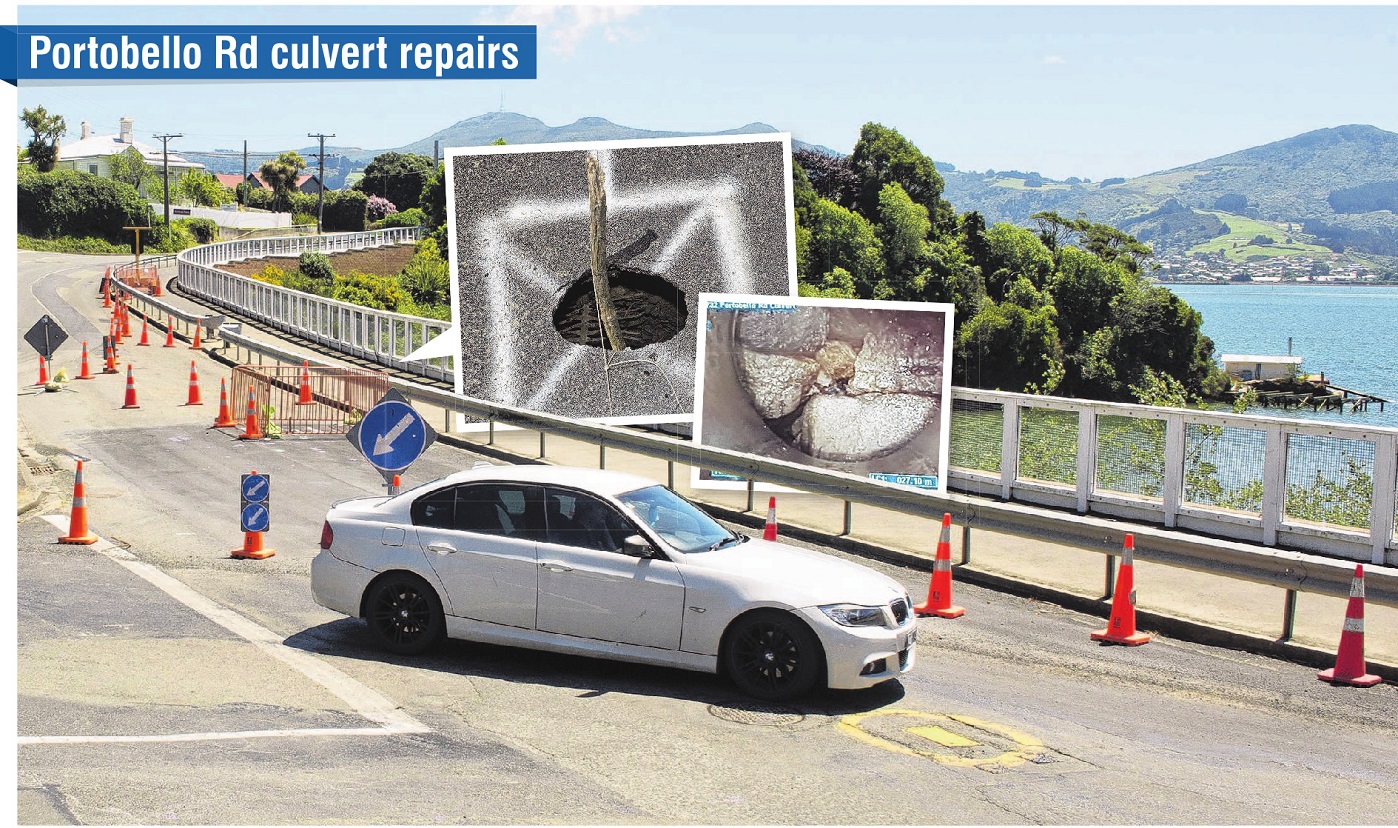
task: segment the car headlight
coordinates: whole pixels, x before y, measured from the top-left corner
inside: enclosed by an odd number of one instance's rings
[[[819,609],[830,619],[843,626],[883,626],[885,622],[883,608],[878,606],[873,607],[849,604],[837,604],[833,605],[820,606]]]

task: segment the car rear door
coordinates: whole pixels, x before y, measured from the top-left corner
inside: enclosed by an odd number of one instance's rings
[[[620,551],[625,536],[641,533],[637,526],[604,500],[574,490],[546,487],[544,495],[546,535],[538,543],[538,630],[604,641],[675,650],[679,648],[685,596],[684,583],[677,566],[668,560],[635,558]]]
[[[479,483],[443,489],[420,498],[413,506],[413,519],[426,557],[446,589],[452,615],[525,629],[534,629],[537,600],[537,574],[536,539],[543,531],[541,487],[510,483]]]

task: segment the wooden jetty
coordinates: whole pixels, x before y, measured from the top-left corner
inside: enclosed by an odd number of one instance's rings
[[[1308,378],[1294,383],[1283,383],[1275,380],[1249,381],[1238,383],[1234,392],[1235,399],[1251,388],[1256,394],[1258,404],[1263,407],[1279,407],[1286,410],[1296,407],[1308,407],[1315,411],[1347,410],[1351,413],[1367,412],[1371,404],[1377,404],[1380,413],[1389,400],[1375,395],[1342,387],[1321,379]]]

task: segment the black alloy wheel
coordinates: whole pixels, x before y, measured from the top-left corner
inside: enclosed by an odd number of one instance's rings
[[[743,693],[763,700],[787,700],[809,692],[817,683],[823,669],[823,654],[818,641],[806,625],[786,612],[772,610],[754,613],[740,620],[731,632],[724,654],[726,672]]]
[[[408,573],[394,573],[375,582],[370,591],[365,612],[369,627],[375,638],[387,649],[397,654],[412,655],[426,651],[442,638],[445,630],[443,613],[436,592],[422,579]]]

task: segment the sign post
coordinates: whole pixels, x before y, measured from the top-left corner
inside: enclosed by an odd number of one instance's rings
[[[58,323],[46,314],[39,319],[24,335],[25,340],[48,362],[52,361],[53,353],[68,339],[68,335]]]
[[[231,552],[231,557],[238,558],[261,559],[272,556],[276,551],[263,548],[262,533],[270,530],[270,475],[260,474],[254,470],[250,473],[242,475],[240,490],[241,499],[240,518],[240,528],[245,534],[244,546]]]

